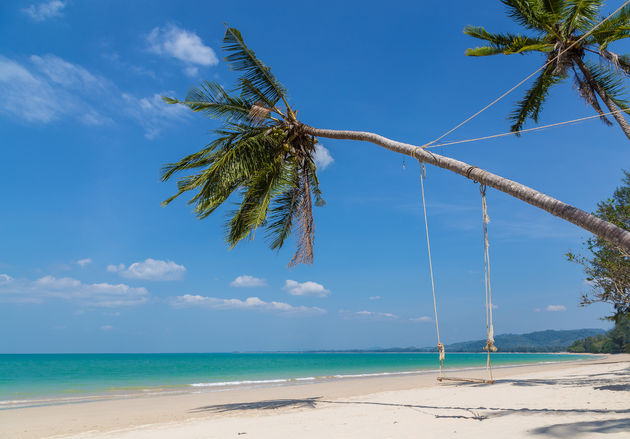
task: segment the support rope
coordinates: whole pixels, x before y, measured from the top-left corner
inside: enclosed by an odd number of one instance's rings
[[[437,345],[439,356],[439,362],[440,376],[443,376],[445,353],[444,345],[440,342],[440,337],[435,289],[434,277],[432,265],[431,249],[430,244],[427,214],[424,186],[424,180],[426,177],[426,169],[423,162],[419,160],[420,170],[421,192],[425,226],[428,257],[433,300],[435,321],[437,337]]]
[[[490,221],[487,211],[486,194],[486,186],[481,184],[480,191],[482,196],[483,226],[484,256],[484,272],[485,296],[486,318],[486,326],[487,338],[486,345],[483,349],[487,351],[487,363],[486,367],[491,381],[493,380],[490,353],[498,351],[494,343],[494,335],[492,311],[492,297],[490,277],[490,268],[489,245],[487,226]]]
[[[526,77],[514,86],[484,107],[469,117],[434,140],[422,146],[427,147],[434,144],[471,120],[498,102],[526,82],[541,70],[543,69],[556,60],[565,53],[570,50],[587,37],[601,25],[610,19],[614,15],[630,3],[630,0],[626,0],[622,5],[600,22],[597,24],[568,47],[557,54],[554,58],[550,59],[542,66]]]
[[[571,120],[525,129],[518,131],[511,131],[482,137],[459,140],[430,145],[424,148],[434,148],[478,141],[485,140],[513,135],[520,135],[523,133],[542,130],[547,128],[551,128],[570,124],[577,123],[618,113],[630,113],[630,109],[621,109],[610,112],[589,116],[579,118]]]

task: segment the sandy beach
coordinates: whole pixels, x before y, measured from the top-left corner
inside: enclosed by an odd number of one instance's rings
[[[140,439],[249,437],[254,438],[319,438],[323,436],[353,438],[407,438],[411,437],[520,438],[596,437],[627,438],[630,430],[630,355],[620,354],[587,361],[558,364],[543,364],[495,369],[496,384],[492,385],[463,383],[438,384],[434,373],[398,376],[346,379],[320,383],[129,398],[84,403],[0,410],[0,437],[13,439],[58,438]],[[477,370],[451,374],[459,376],[483,376],[485,372]]]

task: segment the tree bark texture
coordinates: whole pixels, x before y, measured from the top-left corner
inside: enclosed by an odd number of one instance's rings
[[[626,136],[630,139],[630,126],[625,117],[625,112],[619,111],[620,109],[599,85],[595,80],[590,71],[581,59],[576,58],[575,61],[581,71],[591,86],[596,92],[612,114]]]
[[[303,124],[302,129],[309,134],[318,137],[365,141],[373,143],[395,152],[408,155],[426,163],[454,172],[474,181],[496,189],[546,211],[553,215],[568,221],[618,246],[626,251],[630,251],[630,232],[625,230],[573,206],[569,205],[524,185],[455,159],[439,155],[418,146],[392,140],[376,134],[368,132],[322,129],[314,128]]]

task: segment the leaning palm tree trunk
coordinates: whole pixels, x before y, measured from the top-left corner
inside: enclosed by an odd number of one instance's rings
[[[575,58],[575,62],[593,90],[595,90],[601,99],[605,104],[623,131],[626,136],[630,139],[630,126],[624,116],[624,112],[619,108],[597,82],[588,68],[580,58]]]
[[[316,137],[367,141],[386,148],[392,151],[408,155],[422,161],[454,172],[474,181],[494,188],[568,221],[584,229],[605,239],[627,251],[630,251],[630,232],[616,226],[582,210],[567,204],[519,183],[513,181],[460,161],[447,157],[435,154],[417,146],[392,140],[376,134],[367,132],[335,130],[314,128],[306,125],[301,125],[304,132]]]

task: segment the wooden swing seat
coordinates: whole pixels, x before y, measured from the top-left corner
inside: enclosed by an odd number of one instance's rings
[[[447,381],[466,382],[477,383],[490,384],[494,384],[496,380],[492,379],[485,379],[471,378],[449,377],[437,377],[438,382]]]

